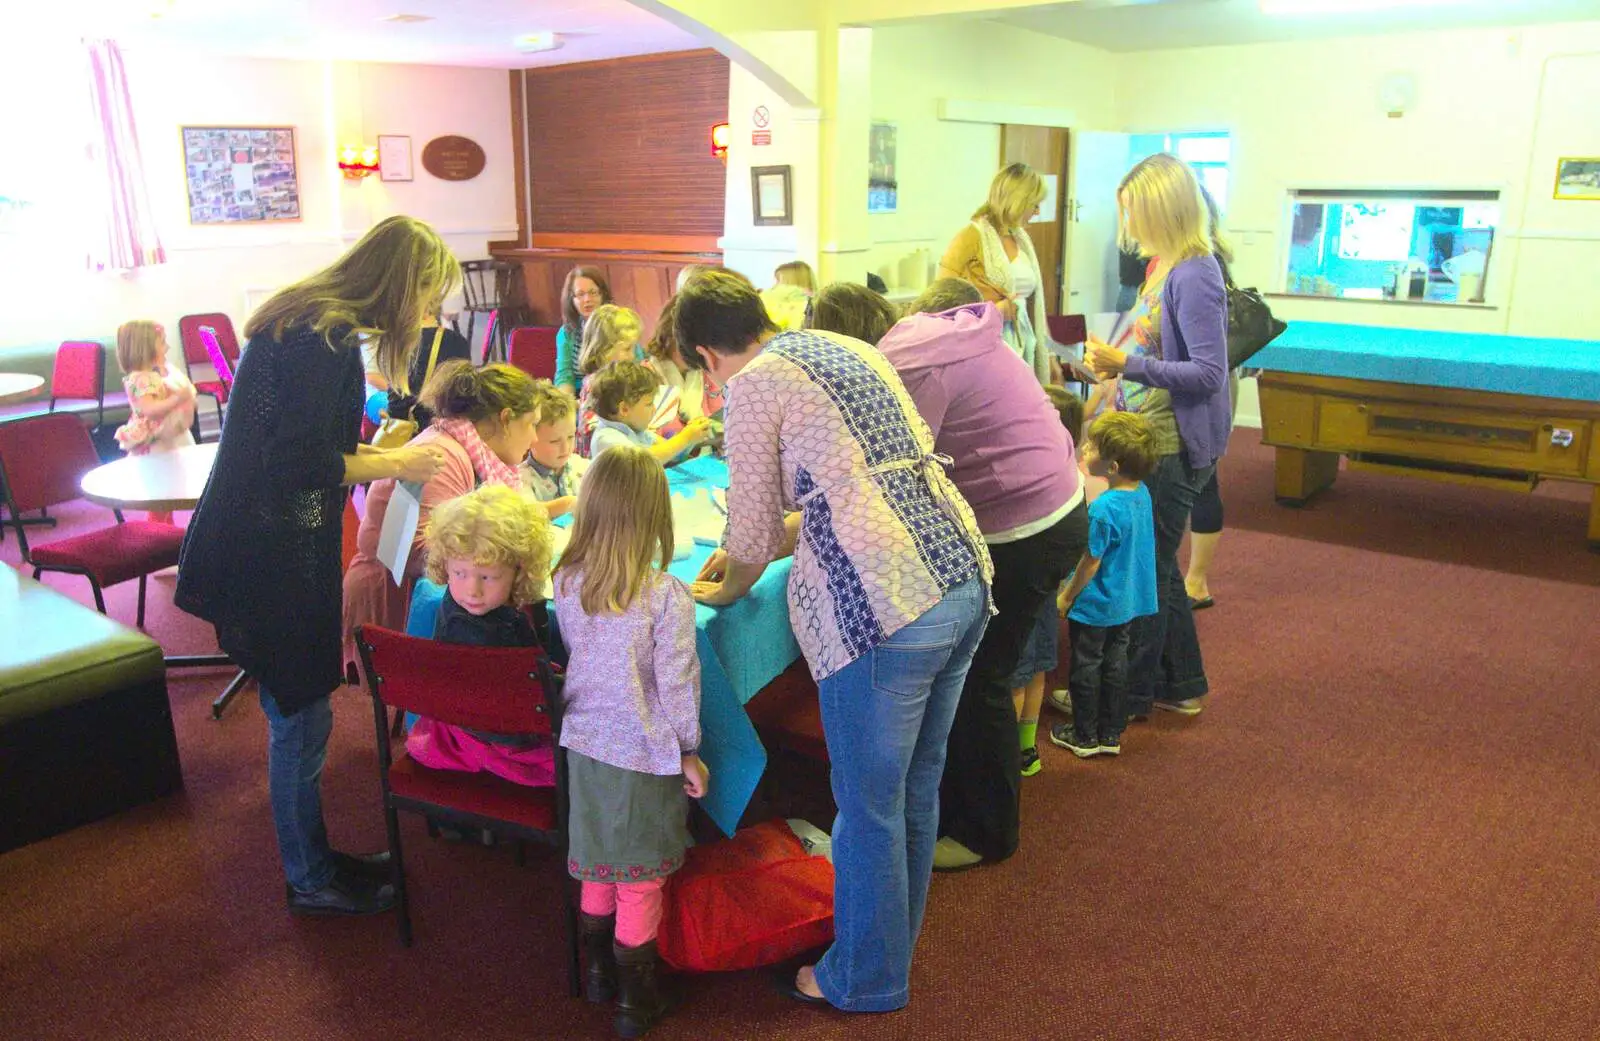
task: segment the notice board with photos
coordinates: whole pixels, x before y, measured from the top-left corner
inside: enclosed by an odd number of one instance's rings
[[[295,133],[293,127],[182,127],[190,222],[196,225],[300,220],[301,214],[296,160]]]

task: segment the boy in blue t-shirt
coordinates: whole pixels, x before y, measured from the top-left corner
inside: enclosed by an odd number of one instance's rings
[[[1068,688],[1072,707],[1072,721],[1053,726],[1050,741],[1081,758],[1120,754],[1120,738],[1128,716],[1130,624],[1134,618],[1158,611],[1152,500],[1142,481],[1156,467],[1155,436],[1143,416],[1128,412],[1109,412],[1095,421],[1085,437],[1080,456],[1089,473],[1108,479],[1109,489],[1089,505],[1089,544],[1059,602],[1067,608],[1072,651]]]

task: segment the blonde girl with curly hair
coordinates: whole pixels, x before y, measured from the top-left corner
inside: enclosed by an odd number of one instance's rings
[[[550,525],[545,509],[529,495],[502,485],[488,484],[434,508],[427,525],[427,578],[446,587],[436,622],[435,640],[481,646],[538,646],[540,642],[527,609],[542,600],[549,580],[551,557]],[[523,786],[542,787],[554,785],[553,748],[540,737],[482,732],[419,717],[406,739],[407,752],[416,763],[432,769],[490,773]]]

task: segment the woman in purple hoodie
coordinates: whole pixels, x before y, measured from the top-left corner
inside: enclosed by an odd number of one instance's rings
[[[941,837],[935,851],[935,869],[954,870],[1009,858],[1019,842],[1021,752],[1011,682],[1037,613],[1071,571],[1087,544],[1087,510],[1072,441],[1029,365],[1007,346],[1002,334],[1003,318],[993,304],[981,303],[930,314],[912,313],[883,336],[878,347],[900,376],[935,439],[935,451],[954,460],[947,472],[973,509],[994,565],[993,598],[997,610],[972,660],[949,737],[941,791]],[[940,306],[952,280],[941,280],[912,309]]]
[[[1125,244],[1136,243],[1142,255],[1158,257],[1131,315],[1129,351],[1090,339],[1085,360],[1101,376],[1122,375],[1116,408],[1143,413],[1157,434],[1159,463],[1146,482],[1155,510],[1158,613],[1135,620],[1130,651],[1130,714],[1146,715],[1152,706],[1190,716],[1198,714],[1209,690],[1178,552],[1191,509],[1225,451],[1231,425],[1228,389],[1226,290],[1216,254],[1211,217],[1192,169],[1175,157],[1161,152],[1140,162],[1125,177],[1117,193]]]

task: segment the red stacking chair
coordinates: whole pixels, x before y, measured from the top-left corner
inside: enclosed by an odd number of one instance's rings
[[[748,716],[765,743],[823,763],[830,761],[822,724],[818,688],[805,661],[801,659],[793,664],[755,695],[746,705]]]
[[[58,347],[54,362],[51,384],[51,397],[48,411],[54,412],[58,402],[65,400],[94,401],[97,408],[96,428],[103,424],[104,406],[105,348],[103,344],[92,341],[65,341]]]
[[[556,341],[558,329],[554,327],[523,327],[512,330],[509,337],[508,362],[537,379],[555,380],[557,348]]]
[[[1086,316],[1081,315],[1047,315],[1047,326],[1050,337],[1058,343],[1065,345],[1082,344],[1087,338]]]
[[[183,316],[179,321],[179,333],[186,371],[196,388],[196,393],[213,397],[217,410],[219,425],[222,420],[223,408],[227,403],[232,380],[232,372],[236,369],[240,356],[240,348],[234,328],[228,316],[221,312]],[[227,374],[223,374],[222,367],[215,366],[200,331],[202,326],[210,328],[226,362]],[[215,379],[193,380],[193,366],[214,364]]]
[[[87,576],[99,611],[106,612],[102,589],[137,577],[139,581],[137,625],[144,626],[147,575],[177,565],[184,531],[172,525],[143,521],[125,522],[120,510],[113,510],[117,523],[92,532],[30,547],[24,525],[13,521],[19,539],[22,561],[33,568],[35,579],[46,570]],[[41,509],[81,498],[79,483],[83,475],[101,464],[88,432],[77,417],[64,413],[53,413],[0,425],[0,467],[10,516],[15,520],[23,511]]]
[[[459,645],[412,637],[376,626],[362,625],[356,631],[357,644],[372,696],[383,800],[402,944],[411,945],[412,932],[397,811],[404,810],[468,830],[484,829],[521,841],[533,841],[555,848],[566,923],[569,986],[574,997],[579,993],[576,902],[566,868],[567,830],[567,760],[559,744],[562,704],[549,660],[539,648]],[[391,749],[387,708],[419,714],[441,722],[495,733],[544,735],[555,747],[555,788],[536,788],[517,785],[492,775],[428,769]]]

